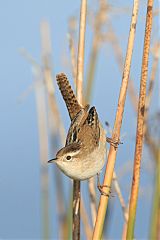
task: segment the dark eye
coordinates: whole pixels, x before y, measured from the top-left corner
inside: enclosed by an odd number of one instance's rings
[[[69,160],[71,159],[71,156],[67,156],[66,159]]]

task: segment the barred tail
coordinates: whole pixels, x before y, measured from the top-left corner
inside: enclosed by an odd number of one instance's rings
[[[82,108],[78,102],[69,82],[66,75],[63,73],[61,73],[56,76],[56,78],[57,82],[62,95],[67,107],[71,120],[76,116],[76,115]]]

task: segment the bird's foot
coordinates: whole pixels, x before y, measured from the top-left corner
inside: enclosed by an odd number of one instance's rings
[[[100,182],[100,177],[99,179],[100,173],[97,173],[97,187],[99,191],[101,194],[102,195],[109,197],[109,195],[111,192],[109,189],[109,193],[107,193],[104,191],[103,190],[104,186],[105,187],[110,189],[111,187],[107,185],[101,185]]]
[[[114,139],[112,138],[106,137],[106,141],[112,145],[115,149],[116,150],[117,149],[119,144],[124,144],[119,140],[121,139],[116,140],[118,139]]]
[[[109,193],[107,193],[104,191],[103,190],[104,187],[111,188],[109,186],[105,185],[97,185],[97,187],[99,191],[101,194],[101,195],[109,197],[111,192],[109,189]]]

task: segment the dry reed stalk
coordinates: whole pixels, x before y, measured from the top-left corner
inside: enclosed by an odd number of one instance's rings
[[[122,233],[122,240],[126,240],[127,230],[128,216],[129,209],[129,205],[128,204],[126,209],[127,217],[127,221],[124,222]]]
[[[127,207],[125,203],[125,201],[123,197],[122,193],[118,180],[117,175],[114,169],[113,176],[113,184],[115,191],[116,192],[119,199],[123,214],[125,222],[129,221],[128,220],[128,216]]]
[[[115,170],[113,173],[113,185],[118,196],[122,210],[124,219],[125,220],[123,228],[122,239],[125,239],[127,227],[128,217],[128,206],[126,206],[121,190],[119,184]]]
[[[73,37],[69,32],[68,34],[69,46],[71,57],[71,64],[72,74],[74,82],[75,87],[76,85],[76,68],[77,70],[76,63],[76,58],[75,49]]]
[[[87,71],[87,77],[85,95],[85,101],[86,103],[90,102],[92,90],[93,88],[94,78],[96,67],[97,60],[98,56],[98,52],[101,41],[101,28],[105,22],[106,21],[107,11],[109,9],[107,4],[106,1],[102,0],[100,1],[99,2],[99,8],[97,12],[94,17],[93,36],[91,51],[90,56],[89,65]]]
[[[122,73],[123,70],[123,66],[124,58],[123,60],[122,50],[118,41],[118,39],[116,35],[113,30],[111,23],[109,23],[108,26],[110,31],[110,35],[109,40],[110,38],[110,43],[111,43],[116,57],[119,68]],[[130,77],[128,84],[128,90],[132,105],[133,105],[135,111],[137,112],[138,104],[138,100],[136,94],[136,93],[132,79]]]
[[[94,177],[90,179],[89,178],[88,184],[90,199],[90,203],[91,213],[93,227],[95,224],[97,212],[96,201],[96,195],[95,182]]]
[[[52,65],[51,56],[52,51],[51,42],[50,29],[49,25],[47,21],[42,21],[40,28],[41,32],[42,57],[42,66],[44,82],[44,85],[46,89],[48,104],[49,111],[47,112],[48,114],[48,119],[47,117],[51,139],[59,138],[60,135],[60,140],[62,144],[63,145],[64,145],[65,137],[65,132],[56,100],[55,95],[55,94],[52,75]],[[66,234],[66,216],[64,203],[63,198],[64,200],[64,191],[62,181],[62,179],[59,171],[55,171],[54,178],[55,186],[57,186],[55,190],[56,192],[55,197],[56,195],[58,208],[57,210],[59,217],[60,221],[59,222],[60,228],[59,226],[60,232],[60,238],[64,239],[67,235]],[[54,153],[55,151],[54,146],[52,143],[52,149]]]
[[[46,82],[51,80],[51,74],[49,73],[44,75],[44,78],[41,84],[42,84],[44,88],[44,82],[46,83],[45,86],[47,89],[47,90],[49,97],[49,104],[50,102],[49,107],[50,107],[52,112],[54,115],[56,124],[59,124],[60,122],[60,127],[57,129],[59,130],[63,128],[64,129],[63,124],[61,128],[61,124],[62,124],[59,117],[60,116],[56,101],[54,94],[54,89],[51,84],[47,84]],[[61,189],[61,191],[58,191],[56,195],[57,196],[58,208],[60,210],[58,210],[60,217],[63,226],[65,226],[64,207],[64,202],[62,202],[63,197],[62,197],[61,193],[63,192],[62,187],[61,179],[59,175],[57,175],[57,170],[56,173],[56,186],[59,186],[59,189]],[[31,64],[34,70],[35,68],[37,73],[38,72],[41,77],[45,71],[45,65],[44,67],[44,71],[42,74],[42,70],[41,68],[33,58],[25,49],[21,49],[21,53]],[[59,132],[61,142],[63,146],[64,144],[65,137],[62,135],[65,135],[64,130],[63,130],[60,132],[64,134],[60,134]],[[54,135],[55,130],[54,130],[53,126],[50,125],[50,130],[52,135]],[[63,236],[66,236],[65,231],[66,233],[66,231],[65,227],[63,227],[61,228],[63,232],[62,231]],[[47,70],[47,73],[49,72],[48,68]],[[35,84],[35,82],[33,85],[34,88]],[[48,157],[48,153],[46,158],[47,159]],[[49,116],[49,121],[50,119],[50,114]],[[47,221],[45,221],[46,223],[47,225]],[[49,66],[51,66],[50,63]],[[52,123],[53,125],[53,120]],[[46,86],[47,85],[47,88]],[[53,115],[52,116],[53,118]],[[46,161],[47,163],[47,160]]]
[[[94,77],[96,65],[96,63],[98,55],[99,46],[101,42],[103,37],[102,38],[101,28],[106,22],[107,16],[107,12],[110,8],[106,2],[107,1],[101,0],[99,3],[99,8],[96,14],[95,19],[94,30],[93,39],[90,57],[90,63],[88,68],[87,79],[87,84],[85,97],[85,101],[86,103],[90,101],[93,84]],[[96,194],[95,187],[94,178],[90,178],[92,179],[89,179],[89,186],[90,200],[92,218],[93,226],[94,226],[96,218],[97,211],[96,206]],[[115,178],[114,185],[115,185],[115,189],[120,200],[120,203],[124,202],[119,185],[117,179],[118,178]],[[107,38],[108,40],[108,35]],[[122,208],[123,210],[123,205]]]
[[[50,107],[52,112],[54,113],[55,118],[58,118],[56,117],[60,114],[58,108],[54,109],[56,108],[53,106],[57,106],[56,100],[53,94],[54,94],[54,91],[51,91],[52,89],[54,90],[54,88],[50,87],[52,88],[48,87],[48,86],[52,86],[49,84],[47,84],[47,89],[49,95],[51,94],[50,98],[48,99],[51,99],[50,103],[51,103]],[[39,65],[33,58],[25,49],[21,49],[21,54],[30,62],[33,67],[34,68],[38,69],[38,70],[42,75],[41,69]],[[58,204],[59,206],[63,206],[63,204],[61,204],[63,198],[59,196],[58,196],[60,193],[60,191],[58,191],[57,195],[57,199],[59,199]],[[89,229],[89,225],[86,225],[86,223],[89,221],[86,221],[86,213],[85,216],[82,216],[82,221],[85,220],[85,222],[84,224],[86,229],[88,227]],[[61,211],[59,211],[61,218],[62,221],[66,219],[63,218],[63,210],[61,207]],[[60,137],[62,145],[64,145],[64,139],[63,134],[60,134]],[[64,227],[63,236],[66,236],[66,227]],[[25,92],[21,98],[21,99],[25,97],[28,93],[28,92]],[[31,89],[30,87],[29,92],[35,87],[35,84],[33,84],[33,87],[31,84]],[[54,184],[61,186],[61,183],[60,185],[59,180],[57,180],[58,182],[58,184]],[[59,123],[59,121],[58,119],[55,119],[55,123],[56,122]],[[59,179],[59,175],[58,175],[55,177]],[[64,226],[65,226],[65,222],[61,224]],[[82,210],[81,214],[83,215],[84,212]],[[50,129],[52,133],[53,128]],[[46,74],[45,77],[47,77],[48,75],[48,74]],[[63,240],[66,237],[62,237]],[[49,81],[50,80],[52,79],[49,77]],[[62,189],[61,187],[58,188]],[[57,170],[56,173],[57,175]],[[53,124],[53,121],[52,122]],[[58,208],[59,210],[59,207]]]
[[[152,137],[149,132],[149,128],[147,123],[147,119],[148,115],[147,115],[153,92],[153,89],[155,80],[155,76],[157,71],[158,65],[158,57],[155,53],[157,53],[159,48],[159,44],[155,44],[154,48],[154,55],[152,67],[151,74],[149,82],[148,93],[146,97],[146,102],[145,121],[145,141],[147,144],[151,152],[156,163],[157,163],[157,152],[158,147],[157,147],[156,143]],[[155,232],[155,227],[152,227],[153,226],[155,226],[155,219],[158,218],[154,216],[158,214],[157,213],[158,211],[153,209],[158,209],[156,208],[157,204],[157,181],[159,178],[159,177],[156,170],[156,175],[155,179],[157,179],[155,182],[155,192],[153,208],[152,219],[153,224],[151,224],[151,236],[152,236],[151,239],[153,239],[155,238],[153,232]],[[125,221],[123,228],[123,230],[122,239],[126,239],[127,229],[127,225]],[[133,84],[133,81],[131,81],[133,90],[132,99],[136,99],[134,100],[138,103],[137,95],[135,93],[135,88]],[[134,108],[137,113],[137,106],[136,108],[134,104]],[[159,169],[158,165],[156,169]],[[129,211],[129,210],[130,209],[126,210]],[[133,101],[132,102],[133,104]]]
[[[123,197],[122,194],[118,181],[117,176],[115,170],[113,173],[113,183],[114,187],[119,199],[121,207],[122,207],[122,210],[125,221],[126,222],[128,221],[128,217],[127,208]]]
[[[114,128],[112,136],[113,139],[119,139],[120,135],[120,131],[122,122],[124,108],[126,96],[127,88],[129,77],[131,63],[133,47],[137,20],[138,8],[139,1],[138,0],[134,0],[132,16],[131,21],[129,37],[125,63],[120,92],[117,111],[115,121]],[[102,236],[103,227],[105,218],[106,211],[108,204],[108,197],[101,195],[96,221],[96,222],[93,235],[93,239],[96,240],[101,238]],[[108,161],[106,167],[106,168],[103,185],[106,186],[111,186],[112,179],[114,168],[116,158],[117,150],[111,144],[108,157]],[[108,195],[109,193],[109,189],[104,188],[104,190]]]
[[[93,83],[94,73],[96,64],[96,60],[99,47],[100,34],[100,30],[101,26],[105,23],[106,19],[106,12],[108,8],[107,3],[103,0],[99,2],[100,6],[98,11],[95,17],[94,32],[93,41],[93,45],[91,51],[89,68],[87,76],[87,88],[86,93],[85,102],[89,102],[89,100],[91,96],[91,90]],[[96,206],[96,194],[94,178],[90,178],[92,179],[89,179],[88,184],[89,190],[91,211],[92,219],[93,226],[94,226],[96,218],[97,211]],[[73,38],[73,25],[76,25],[72,23],[72,24],[68,25],[70,26],[69,31],[69,46],[71,54],[72,72],[74,78],[75,72],[75,68],[76,64],[75,59],[75,50]],[[122,196],[120,188],[116,178],[114,182],[115,188],[115,189],[120,200],[120,203],[123,203],[122,205],[122,209],[124,209],[124,203],[123,196]],[[72,22],[74,21],[72,18]]]
[[[84,68],[84,59],[85,41],[85,37],[86,23],[87,5],[87,0],[81,0],[81,4],[80,21],[79,38],[78,49],[77,66],[77,75],[76,79],[77,93],[77,98],[80,104],[83,104],[83,96],[82,92],[83,90],[83,86]]]
[[[146,101],[147,106],[146,109],[150,107],[149,106],[151,99],[153,88],[155,75],[158,67],[158,55],[156,55],[158,51],[159,47],[159,43],[154,46],[154,58],[153,62],[151,75],[149,83],[149,87],[147,96]],[[113,31],[111,24],[110,23],[109,27],[111,34],[110,38],[117,60],[120,70],[122,70],[123,64],[122,66],[123,60],[122,51],[118,42],[118,40],[116,36]],[[137,113],[138,105],[138,100],[136,92],[133,81],[130,78],[128,86],[128,90],[131,101],[131,102],[136,113]],[[147,144],[151,150],[154,159],[156,159],[156,148],[157,150],[156,144],[153,138],[150,136],[148,127],[146,124],[145,136],[145,140]],[[150,99],[147,99],[148,98]]]
[[[53,114],[52,116],[54,119],[55,125],[58,130],[62,144],[64,145],[65,139],[65,132],[63,124],[58,107],[58,104],[57,104],[54,92],[54,87],[52,75],[52,70],[51,51],[52,53],[51,43],[50,30],[48,22],[44,21],[41,24],[41,30],[42,50],[42,55],[43,71],[45,84],[47,91],[48,100],[49,106]],[[57,128],[57,125],[58,126],[60,127]]]
[[[86,236],[87,240],[90,240],[92,235],[92,231],[89,221],[86,209],[85,208],[84,202],[82,197],[81,199],[81,210],[80,208],[81,216],[82,220]]]
[[[77,74],[76,78],[77,94],[77,99],[78,101],[82,106],[83,102],[83,97],[82,93],[83,87],[84,64],[84,59],[85,39],[86,22],[87,4],[87,0],[81,0],[80,20],[79,35],[78,55],[77,58]],[[72,232],[72,236],[73,240],[79,240],[80,238],[80,181],[76,180],[74,180],[73,183],[73,213]]]
[[[102,1],[99,1],[99,8],[97,12],[95,17],[93,29],[94,29],[92,44],[91,50],[90,57],[89,65],[87,75],[87,81],[85,93],[85,103],[86,103],[90,102],[93,85],[95,72],[97,59],[98,55],[99,45],[100,45],[101,27],[104,23],[106,19],[107,4],[106,3],[104,0],[100,0]],[[92,178],[88,180],[89,193],[90,197],[90,204],[93,227],[95,224],[96,216],[97,212],[96,201],[96,196],[95,183],[94,178]]]
[[[158,58],[157,54],[159,46],[159,44],[155,44],[154,49],[154,56],[152,68],[151,75],[149,83],[148,93],[146,98],[146,102],[145,125],[145,141],[150,149],[154,159],[156,160],[157,156],[157,148],[156,144],[154,140],[151,136],[149,132],[149,130],[147,122],[147,111],[148,111],[152,95],[156,72],[157,72],[158,64]],[[118,40],[113,30],[111,25],[109,25],[110,30],[111,34],[110,38],[117,60],[120,70],[122,70],[122,66],[123,60],[122,51],[118,42]],[[129,83],[128,90],[130,98],[131,98],[131,102],[135,111],[136,112],[137,112],[138,104],[138,100],[134,85],[132,80],[130,78]],[[127,229],[127,225],[125,221],[123,228],[123,230],[122,239],[126,239]],[[152,220],[153,224],[151,224],[151,226],[155,226],[154,221],[154,219],[157,217],[153,217],[157,214],[157,210],[153,210],[153,214]],[[153,208],[157,208],[154,206],[157,206],[157,196],[155,196],[154,199],[156,199],[152,202],[156,202],[155,203]],[[151,231],[151,235],[155,235],[153,233],[155,229],[156,228],[152,227]],[[155,192],[157,192],[157,183],[155,187]],[[157,177],[154,178],[158,179]]]
[[[71,57],[71,62],[72,74],[74,79],[75,87],[76,85],[76,63],[77,65],[75,55],[75,49],[73,37],[74,33],[73,35],[73,29],[69,28],[69,33],[68,37],[69,41],[69,46]],[[81,196],[81,211],[80,211],[82,222],[84,226],[84,228],[86,235],[87,239],[90,239],[91,237],[91,226],[90,226],[88,217],[87,212],[85,208],[84,202],[83,200],[83,196]],[[71,23],[70,25],[72,25]]]
[[[35,93],[36,97],[37,113],[38,126],[39,134],[40,155],[41,165],[41,182],[42,198],[43,226],[43,238],[45,239],[49,239],[50,235],[49,228],[49,212],[48,205],[49,207],[48,192],[48,170],[47,166],[48,150],[48,143],[47,126],[46,111],[45,100],[45,96],[42,79],[42,76],[38,69],[34,68],[33,75],[34,73],[35,81]]]
[[[139,100],[138,109],[137,124],[136,143],[135,152],[134,163],[133,176],[131,193],[129,207],[129,216],[127,230],[127,239],[133,239],[136,213],[137,202],[138,198],[138,194],[140,175],[140,170],[142,151],[143,141],[144,131],[145,109],[146,87],[147,78],[148,70],[148,61],[150,45],[150,41],[152,25],[152,16],[153,0],[148,0],[147,6],[146,23],[145,31],[144,44],[143,56],[142,65],[141,78],[140,89]]]
[[[157,151],[157,161],[155,171],[155,184],[154,189],[153,202],[152,211],[151,220],[150,235],[150,239],[160,239],[160,207],[160,193],[159,189],[160,185],[160,147]]]
[[[146,103],[147,105],[146,110],[147,110],[145,115],[146,119],[146,123],[145,125],[146,129],[145,134],[145,138],[146,142],[149,147],[151,151],[156,164],[155,169],[154,189],[153,202],[150,229],[150,239],[159,239],[160,237],[160,212],[159,208],[160,204],[160,193],[159,189],[160,183],[160,151],[159,142],[156,141],[154,137],[151,137],[149,130],[149,128],[147,122],[147,111],[148,111],[151,100],[151,99],[153,92],[153,87],[155,80],[156,74],[158,67],[158,56],[157,54],[159,51],[160,44],[156,44],[154,48],[154,57],[153,62],[152,69],[149,86],[148,90],[148,94],[146,98]],[[148,97],[148,101],[147,99]]]
[[[41,170],[41,181],[42,201],[42,209],[43,229],[43,235],[46,240],[49,236],[50,234],[49,227],[49,212],[48,208],[49,204],[48,195],[48,169],[46,166],[48,155],[48,143],[47,130],[46,117],[45,98],[43,86],[42,75],[41,69],[40,67],[33,58],[25,49],[21,49],[21,54],[31,63],[33,70],[33,74],[35,78],[34,86],[35,90],[36,100],[37,109],[37,113],[39,136],[40,150]]]
[[[148,111],[152,96],[153,92],[153,90],[155,79],[156,73],[158,69],[158,64],[159,60],[157,55],[156,57],[155,53],[154,55],[152,67],[151,75],[150,77],[148,90],[146,98],[146,111]],[[157,47],[156,45],[155,50],[157,50],[158,52],[159,48],[158,45]]]
[[[90,102],[91,95],[92,91],[93,82],[95,73],[95,71],[97,60],[99,45],[98,40],[98,35],[96,35],[96,36],[93,40],[93,41],[92,45],[93,43],[92,49],[90,55],[90,63],[88,68],[87,77],[87,83],[85,97],[85,103]]]
[[[151,74],[149,81],[149,85],[146,98],[145,113],[145,120],[144,133],[145,141],[149,148],[153,156],[153,160],[154,159],[156,163],[157,161],[157,154],[158,146],[154,138],[154,137],[151,136],[150,133],[149,127],[147,122],[148,118],[148,113],[151,101],[151,100],[153,93],[153,89],[155,81],[156,73],[158,69],[158,64],[159,60],[157,54],[157,53],[159,50],[160,45],[156,43],[154,47],[153,46],[154,50],[153,55],[153,60]]]
[[[76,81],[77,65],[77,58],[75,42],[76,42],[76,32],[77,28],[76,19],[73,17],[72,16],[69,20],[68,29],[68,35],[69,45],[71,60],[71,64],[72,76],[74,80],[74,83],[76,89]]]
[[[155,159],[156,162],[157,156],[157,148],[156,144],[154,140],[151,136],[149,132],[149,128],[147,122],[147,111],[149,110],[149,106],[151,101],[151,98],[153,93],[153,89],[154,85],[155,77],[158,67],[158,57],[157,53],[159,49],[159,44],[156,43],[154,47],[153,46],[154,50],[153,54],[154,56],[153,61],[151,74],[149,82],[148,93],[146,98],[146,102],[145,125],[145,141],[150,149],[154,159]],[[122,52],[116,36],[114,33],[112,28],[111,25],[109,25],[111,34],[110,39],[114,49],[117,60],[120,70],[122,70],[122,66],[123,60]],[[131,102],[135,111],[136,112],[137,112],[138,104],[138,100],[134,85],[132,80],[130,78],[129,83],[128,90],[130,98],[131,98]],[[125,239],[127,228],[126,222],[124,223],[122,239]],[[157,193],[157,183],[155,187],[156,190],[155,190]],[[155,213],[157,213],[157,211],[152,211]],[[151,221],[154,222],[154,221],[155,220]],[[151,224],[154,225],[156,224]]]
[[[128,216],[127,207],[125,203],[125,201],[123,197],[122,193],[118,180],[117,175],[114,169],[113,176],[113,184],[115,191],[116,192],[119,199],[123,214],[125,222],[129,221],[128,220]]]

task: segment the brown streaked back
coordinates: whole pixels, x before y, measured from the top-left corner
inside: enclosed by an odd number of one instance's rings
[[[59,73],[61,74],[57,74],[56,79],[60,90],[67,107],[71,121],[76,115],[82,108],[78,102],[74,93],[68,80],[66,75],[63,73]]]

